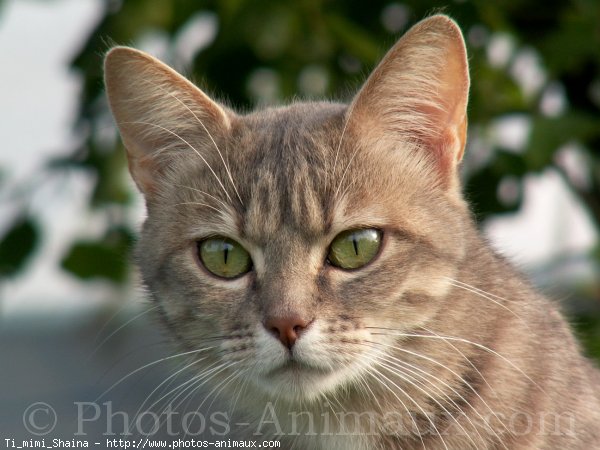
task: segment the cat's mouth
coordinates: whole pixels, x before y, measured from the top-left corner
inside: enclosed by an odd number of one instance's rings
[[[268,372],[267,376],[295,375],[320,374],[324,375],[330,372],[330,370],[303,362],[291,357],[284,363]]]
[[[329,365],[318,365],[312,362],[290,357],[283,363],[267,371],[261,376],[257,380],[262,389],[277,399],[286,399],[293,402],[304,400],[316,399],[323,393],[335,389],[344,379],[344,372]]]

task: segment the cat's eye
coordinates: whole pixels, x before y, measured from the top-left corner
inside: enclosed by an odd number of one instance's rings
[[[377,254],[381,245],[381,240],[382,234],[380,230],[374,229],[354,229],[345,231],[337,235],[331,243],[328,255],[328,261],[333,265],[348,270],[360,268],[370,262]]]
[[[231,239],[224,237],[212,237],[199,242],[198,245],[198,255],[201,262],[208,271],[219,277],[231,279],[246,273],[252,268],[252,262],[249,253],[237,242]]]

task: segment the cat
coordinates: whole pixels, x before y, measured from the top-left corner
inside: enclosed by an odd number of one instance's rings
[[[193,356],[191,366],[207,389],[247,420],[246,427],[231,425],[231,436],[280,440],[283,449],[600,449],[600,372],[584,357],[557,306],[540,295],[504,259],[493,252],[479,232],[463,196],[458,173],[466,141],[469,74],[465,44],[459,26],[445,15],[434,15],[415,25],[392,47],[348,105],[330,102],[299,102],[242,115],[217,102],[171,68],[143,52],[127,47],[113,47],[105,58],[105,81],[109,103],[127,152],[130,173],[146,200],[147,215],[135,253],[142,277],[167,326],[186,353]]]

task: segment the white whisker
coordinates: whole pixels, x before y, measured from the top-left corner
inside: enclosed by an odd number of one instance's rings
[[[417,401],[416,401],[403,389],[394,382],[379,371],[374,368],[377,374],[386,380],[390,383],[396,388],[409,400],[417,407],[423,415],[429,422],[438,435],[445,449],[450,450],[449,449],[441,434],[437,428],[435,424]],[[386,384],[381,383],[391,391],[396,398],[398,400],[404,405],[403,403],[394,391]],[[420,432],[418,433],[424,448],[425,446]],[[412,417],[412,415],[409,410],[405,407],[410,417]],[[415,429],[419,430],[417,425],[413,418],[413,422],[417,428]],[[372,360],[376,365],[379,362]]]
[[[507,311],[517,318],[520,321],[529,329],[528,323],[524,320],[517,314],[512,310],[498,301],[492,298],[481,291],[464,284],[464,283],[459,284],[451,279],[447,278],[450,282],[451,285],[457,288],[462,289],[475,294],[477,296],[488,300]]]
[[[433,379],[440,383],[449,389],[462,401],[473,410],[473,411],[483,422],[492,433],[494,433],[504,448],[508,449],[494,429],[489,423],[469,401],[465,399],[463,395],[450,385],[438,377],[416,366],[391,355],[385,355],[391,364],[406,366],[415,370],[412,370],[404,367],[404,370],[407,370],[421,378],[425,376]],[[470,423],[482,440],[484,440],[477,428],[473,423],[468,416],[456,403],[449,395],[444,393],[440,388],[432,384],[432,386],[452,403]],[[493,415],[504,425],[503,423],[491,407],[481,398],[480,399],[490,412]],[[470,390],[475,391],[475,390],[465,379],[465,385],[468,385]],[[415,371],[422,373],[423,375],[416,374]],[[505,425],[506,430],[510,433],[510,432]]]
[[[345,133],[352,114],[353,104],[351,104],[348,108],[345,119],[344,120],[344,124],[336,150],[335,156],[334,163],[331,174],[332,174],[332,179],[335,175],[335,172],[337,165],[339,154]]]
[[[337,198],[340,190],[349,168],[354,159],[357,155],[360,149],[360,148],[357,144],[357,147],[352,154],[347,164],[340,180],[338,184],[338,187],[334,195],[334,198]]]
[[[161,358],[150,363],[144,365],[130,372],[126,375],[121,378],[107,389],[101,395],[97,397],[94,401],[96,403],[118,385],[135,374],[149,367],[153,366],[162,362],[185,356],[202,352],[203,352],[211,349],[215,347],[207,347],[199,349],[185,352]]]
[[[444,340],[445,343],[462,356],[465,361],[474,369],[484,382],[494,395],[495,397],[499,397],[495,391],[481,372],[463,352],[456,346],[450,341]],[[421,326],[421,330],[422,329],[436,336],[440,336],[432,330],[426,328]]]
[[[145,310],[128,320],[123,324],[113,331],[105,338],[99,343],[91,353],[88,358],[88,360],[92,358],[103,345],[111,338],[121,330],[128,325],[137,319],[146,314],[160,307],[160,305],[153,306],[155,307],[145,309]]]
[[[203,361],[206,358],[201,358],[196,360],[195,360],[176,371],[165,379],[150,392],[140,406],[134,416],[134,418],[137,418],[146,404],[153,395],[164,385],[179,374],[187,369],[193,365]],[[156,403],[156,402],[151,405],[148,409],[149,411]]]
[[[186,189],[189,189],[202,194],[220,203],[225,209],[229,207],[220,199],[206,192],[199,189],[193,187],[175,183],[172,185]]]
[[[160,129],[174,136],[180,140],[184,143],[196,153],[206,165],[220,186],[223,190],[229,201],[233,201],[230,196],[220,179],[208,162],[197,149],[193,146],[186,140],[180,136],[176,133],[160,125],[142,121],[134,121],[132,122],[124,122],[131,124],[145,125],[155,127]]]
[[[379,365],[400,378],[421,392],[429,398],[445,412],[456,424],[472,443],[477,449],[477,446],[475,442],[467,431],[453,415],[430,393],[421,387],[415,382],[410,379],[414,379],[405,373],[401,373],[400,369],[397,365],[395,370],[393,365],[391,365],[381,361],[381,360],[375,363]],[[469,420],[476,431],[482,439],[483,439],[476,428],[474,424]],[[466,418],[466,413],[462,412]]]
[[[182,203],[177,203],[173,205],[175,206],[190,205],[203,206],[211,209],[215,211],[220,214],[222,213],[222,211],[215,207],[205,203],[199,202],[180,202]]]
[[[534,380],[515,364],[507,358],[499,353],[484,345],[459,337],[439,335],[432,336],[432,335],[415,334],[399,333],[389,333],[387,334],[402,337],[413,337],[434,339],[447,340],[466,343],[474,346],[492,354],[500,358],[520,373],[542,392],[546,393]],[[411,351],[395,346],[391,346],[398,350],[407,352]],[[440,364],[437,361],[431,360],[433,363]],[[415,355],[425,358],[428,357],[421,355]],[[383,335],[387,333],[379,333]],[[372,334],[378,334],[377,332]]]
[[[207,374],[202,377],[193,385],[193,389],[178,403],[177,407],[181,406],[185,401],[189,399],[188,403],[196,392],[209,381],[236,364],[235,362],[231,363],[224,363],[216,368],[212,369],[210,376]],[[205,398],[200,405],[201,407],[204,403],[214,392],[222,383],[224,381],[219,381],[216,387],[213,388]]]
[[[236,194],[241,204],[243,205],[243,203],[239,193],[234,182],[231,172],[216,142],[211,134],[200,118],[196,114],[196,113],[174,94],[167,91],[166,93],[170,95],[189,111],[200,124],[209,137],[213,144],[223,164],[229,179]],[[162,86],[158,86],[163,90]]]

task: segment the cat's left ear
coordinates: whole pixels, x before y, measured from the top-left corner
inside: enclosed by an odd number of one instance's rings
[[[456,168],[463,155],[466,140],[467,118],[466,113],[469,85],[469,75],[465,44],[460,30],[454,21],[444,15],[436,15],[422,21],[409,30],[389,51],[370,76],[348,109],[349,125],[359,139],[366,139],[369,146],[383,141],[392,146],[398,147],[404,143],[411,145],[412,151],[424,151],[435,164],[444,185],[448,188],[457,186]]]

